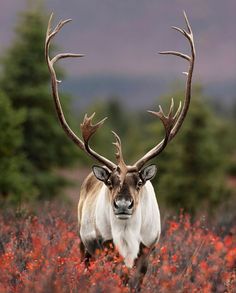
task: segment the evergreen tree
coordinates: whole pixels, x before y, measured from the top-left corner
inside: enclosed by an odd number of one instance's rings
[[[24,175],[31,178],[34,184],[40,191],[41,195],[49,196],[54,194],[60,181],[59,178],[51,173],[52,168],[67,165],[73,161],[75,153],[73,143],[67,139],[57,120],[50,91],[49,78],[48,71],[44,57],[44,46],[46,26],[45,11],[34,7],[22,14],[16,30],[17,35],[14,43],[7,53],[3,61],[3,72],[1,80],[1,85],[2,89],[10,99],[15,110],[24,109],[25,113],[25,119],[23,123],[23,141],[21,150],[26,156],[30,163],[26,169]],[[62,99],[64,104],[65,112],[68,105],[68,99],[64,95]]]
[[[0,153],[0,204],[9,203],[19,203],[23,200],[25,200],[28,196],[32,197],[36,194],[36,190],[33,189],[30,180],[30,178],[26,177],[22,174],[28,163],[24,156],[20,153],[20,149],[22,145],[23,140],[22,131],[22,124],[25,118],[24,111],[17,111],[13,109],[9,100],[5,95],[0,92]]]
[[[225,166],[224,161],[228,154],[223,154],[222,144],[218,130],[223,128],[219,128],[219,121],[214,117],[205,101],[203,101],[201,89],[197,88],[194,93],[190,108],[187,116],[182,128],[178,134],[159,157],[157,163],[159,171],[156,179],[154,183],[159,200],[167,205],[175,209],[183,208],[194,213],[198,208],[204,208],[213,207],[225,199],[227,192],[224,186],[225,180],[224,176],[225,172]],[[162,125],[155,122],[149,125],[149,131],[152,135],[160,132]]]
[[[235,97],[235,101],[231,108],[231,115],[230,117],[226,117],[230,120],[228,122],[227,135],[227,139],[225,138],[225,131],[221,133],[224,135],[224,137],[225,147],[230,154],[231,154],[230,159],[228,171],[230,176],[235,177],[236,177],[236,149],[235,145],[236,139],[236,130],[235,132],[236,126],[236,99]],[[236,196],[236,191],[234,188],[234,193]]]

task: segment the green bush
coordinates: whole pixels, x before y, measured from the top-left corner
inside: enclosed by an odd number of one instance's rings
[[[24,111],[24,119],[22,122],[22,144],[19,150],[19,155],[27,157],[28,163],[21,171],[21,176],[28,178],[39,192],[40,197],[50,197],[56,194],[58,190],[60,180],[56,179],[52,171],[59,167],[71,165],[75,161],[77,157],[75,148],[72,142],[67,138],[60,125],[56,115],[50,89],[49,75],[44,56],[44,46],[47,18],[45,18],[45,11],[37,8],[29,10],[23,13],[17,26],[16,31],[17,35],[13,44],[6,53],[2,62],[1,89],[10,100],[13,108],[17,111]],[[69,106],[69,98],[62,94],[62,102],[66,113]],[[40,179],[45,177],[47,180]]]

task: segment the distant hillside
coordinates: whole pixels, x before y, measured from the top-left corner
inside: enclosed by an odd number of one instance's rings
[[[224,107],[230,107],[236,96],[236,36],[235,32],[236,22],[236,0],[194,0],[181,0],[177,1],[167,0],[131,0],[127,1],[107,0],[76,0],[72,1],[55,0],[51,1],[44,1],[48,12],[45,18],[49,17],[49,12],[54,11],[54,25],[59,19],[72,18],[73,22],[67,25],[54,41],[58,44],[58,51],[67,51],[85,53],[86,57],[75,62],[67,60],[61,63],[66,72],[73,78],[63,82],[64,90],[72,93],[79,98],[75,99],[74,106],[81,109],[97,98],[103,100],[115,95],[119,97],[127,106],[147,109],[161,94],[170,92],[170,86],[178,77],[182,82],[181,72],[186,70],[186,65],[183,61],[176,58],[162,57],[155,54],[160,50],[179,50],[187,53],[189,49],[186,41],[176,32],[170,29],[171,24],[182,27],[185,25],[182,11],[186,10],[194,32],[197,55],[194,76],[194,82],[201,80],[206,92]],[[33,1],[19,0],[1,1],[0,18],[0,56],[11,43],[14,37],[13,28],[19,20],[18,13],[26,8]]]
[[[175,83],[175,78],[168,76],[168,78],[161,77],[151,78],[145,77],[141,78],[141,77],[134,78],[130,77],[112,76],[93,76],[85,78],[85,77],[78,79],[71,79],[63,82],[63,91],[69,92],[75,96],[73,103],[75,108],[82,109],[96,101],[103,101],[115,96],[127,107],[138,109],[147,109],[151,106],[156,103],[159,97],[164,94],[165,95],[172,91],[173,87],[170,85]],[[231,105],[236,103],[236,83],[230,81],[227,83],[213,83],[206,85],[208,86],[203,85],[207,95],[209,95],[212,101],[219,104],[224,108],[229,108]],[[184,88],[184,78],[180,85],[183,90]]]

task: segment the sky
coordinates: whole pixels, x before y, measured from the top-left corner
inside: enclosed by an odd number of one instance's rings
[[[186,11],[193,29],[197,54],[194,81],[199,82],[217,93],[219,88],[220,95],[225,95],[222,99],[227,99],[236,89],[236,36],[235,32],[236,22],[236,0],[118,0],[44,0],[48,12],[54,11],[54,24],[61,19],[72,18],[73,22],[67,25],[57,38],[57,44],[66,51],[85,53],[85,57],[76,61],[63,61],[63,65],[67,70],[71,84],[74,88],[77,84],[83,88],[86,84],[88,89],[92,88],[101,95],[103,93],[101,83],[99,92],[99,83],[102,79],[104,85],[110,89],[103,94],[121,93],[135,95],[135,91],[129,90],[137,85],[136,95],[142,92],[143,98],[147,93],[147,99],[151,100],[164,80],[166,85],[176,79],[182,80],[181,72],[186,70],[186,62],[177,58],[157,55],[157,51],[168,50],[179,50],[188,53],[188,44],[182,36],[169,27],[174,26],[184,27],[183,9]],[[0,13],[0,54],[9,46],[14,37],[13,31],[18,19],[19,12],[27,7],[29,0],[1,0]],[[79,95],[84,93],[78,89]]]

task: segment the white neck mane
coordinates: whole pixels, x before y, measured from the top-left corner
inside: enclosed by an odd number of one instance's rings
[[[98,197],[96,205],[96,228],[100,233],[104,240],[113,240],[114,244],[117,248],[119,252],[124,258],[125,263],[127,267],[132,267],[135,259],[138,256],[140,243],[142,243],[146,246],[149,247],[158,241],[160,233],[160,216],[155,194],[153,187],[150,181],[148,181],[143,188],[142,192],[140,195],[140,201],[134,213],[130,219],[126,220],[121,220],[116,218],[113,212],[108,195],[107,189],[105,185],[102,188]]]

